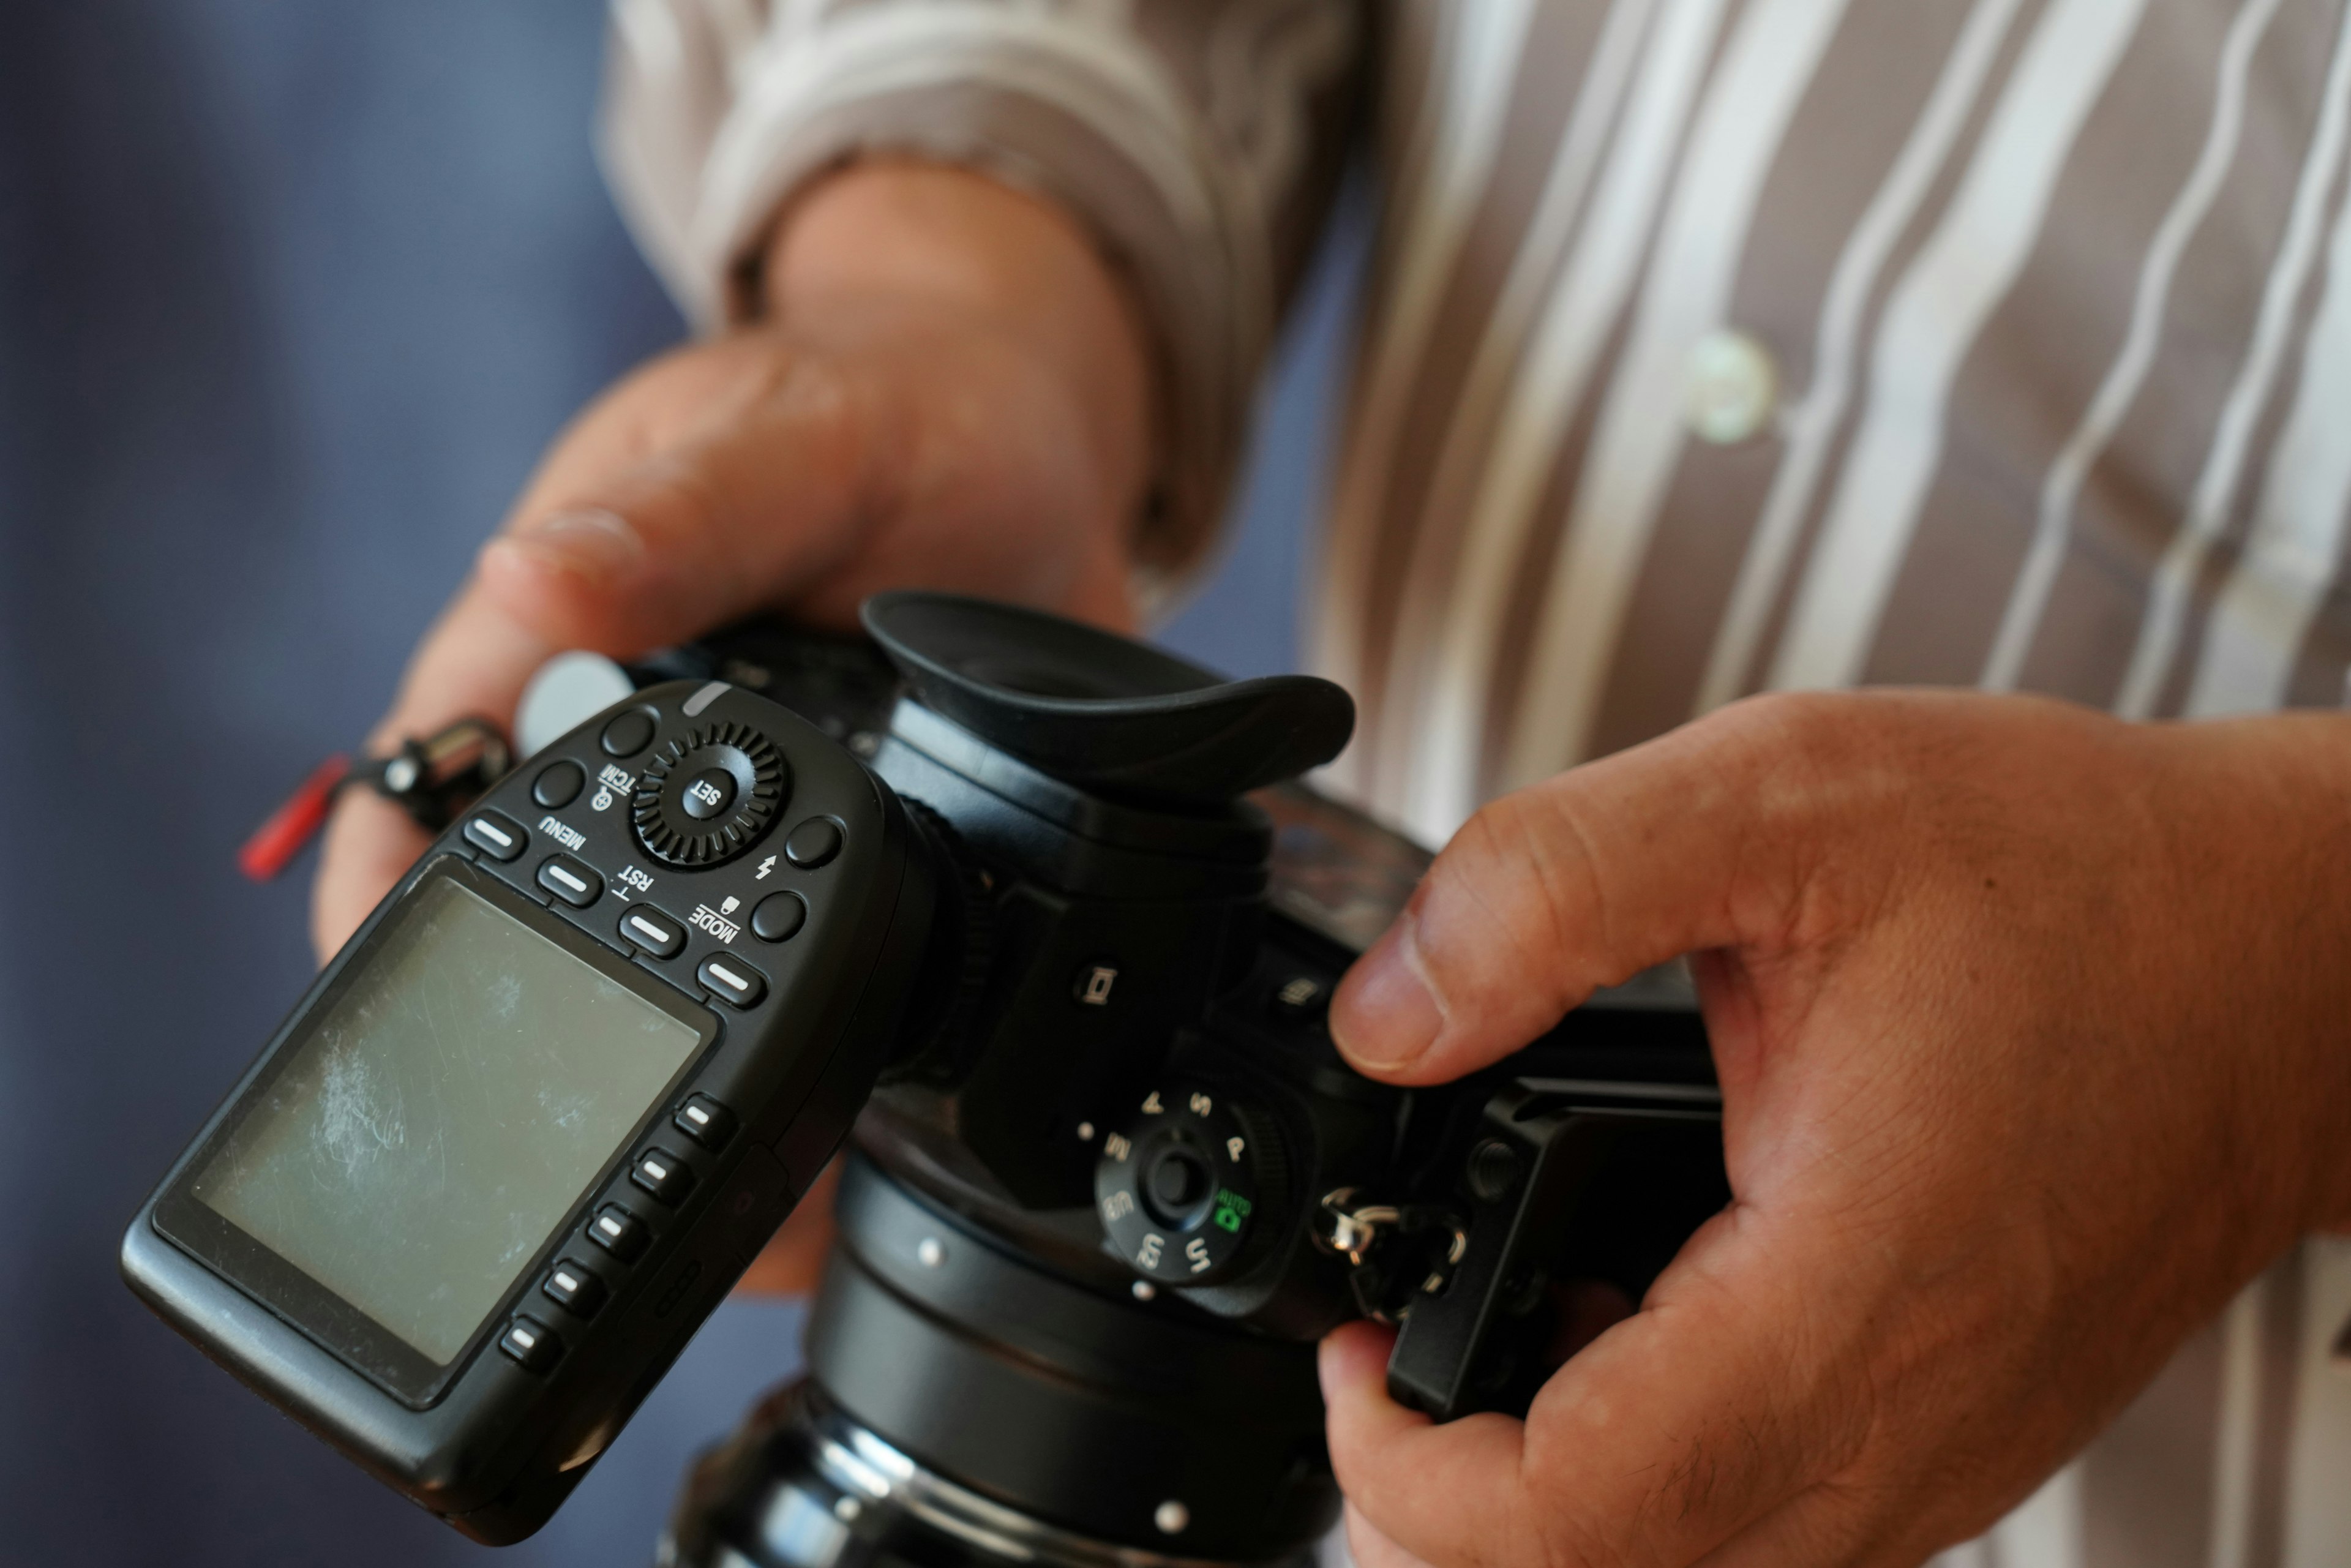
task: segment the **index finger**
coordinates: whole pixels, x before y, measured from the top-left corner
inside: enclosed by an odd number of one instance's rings
[[[464,716],[480,714],[507,727],[530,675],[559,649],[505,613],[470,580],[419,647],[392,709],[369,738],[371,752],[386,753],[408,737],[430,735]],[[325,835],[312,898],[310,936],[321,963],[337,951],[431,841],[398,807],[364,789],[347,789],[338,801]]]

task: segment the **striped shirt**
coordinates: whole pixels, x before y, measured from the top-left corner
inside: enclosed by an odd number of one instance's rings
[[[2045,691],[2140,718],[2343,705],[2351,687],[2351,0],[615,0],[604,151],[645,249],[698,321],[716,324],[747,299],[743,270],[779,202],[810,175],[867,149],[907,150],[972,163],[1057,197],[1089,222],[1156,327],[1168,396],[1168,477],[1142,552],[1153,585],[1175,582],[1208,543],[1266,349],[1361,106],[1387,193],[1312,618],[1316,667],[1358,694],[1365,722],[1332,781],[1434,842],[1494,795],[1658,733],[1748,692],[1900,682]],[[2308,1242],[2199,1336],[2105,1437],[1953,1568],[2302,1568],[2351,1563],[2351,1242]]]

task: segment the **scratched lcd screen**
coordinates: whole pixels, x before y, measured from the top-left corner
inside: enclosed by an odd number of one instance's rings
[[[692,1054],[701,1038],[695,1030],[451,881],[434,879],[414,893],[360,976],[340,997],[194,1185],[200,1200],[438,1364],[450,1362]]]

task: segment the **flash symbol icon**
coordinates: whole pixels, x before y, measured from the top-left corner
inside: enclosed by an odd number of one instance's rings
[[[774,854],[770,854],[758,866],[755,874],[755,880],[763,880],[769,875],[774,867],[778,857]]]

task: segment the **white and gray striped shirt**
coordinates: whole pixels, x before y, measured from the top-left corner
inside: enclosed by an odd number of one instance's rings
[[[1387,198],[1314,612],[1316,666],[1359,695],[1365,725],[1332,781],[1436,842],[1485,800],[1758,690],[1905,682],[2047,691],[2142,718],[2343,704],[2351,683],[2351,0],[616,0],[605,152],[645,247],[698,320],[722,319],[777,204],[810,173],[872,148],[965,160],[1055,194],[1091,222],[1159,330],[1173,455],[1145,563],[1162,581],[1197,558],[1211,533],[1259,364],[1359,102],[1366,104]],[[1950,1557],[1987,1568],[2315,1568],[2351,1561],[2350,1242],[2309,1242],[2197,1339],[2102,1439],[1990,1538]]]

